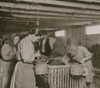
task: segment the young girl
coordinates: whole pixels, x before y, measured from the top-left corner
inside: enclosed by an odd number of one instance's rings
[[[2,46],[1,51],[2,58],[1,67],[2,80],[0,81],[2,81],[1,84],[1,88],[9,88],[10,86],[11,79],[15,64],[16,64],[16,52],[14,50],[15,45],[17,42],[15,44],[11,34],[7,34],[5,37],[4,45]]]
[[[73,43],[74,44],[69,44],[68,48],[67,53],[70,58],[70,63],[73,65],[75,65],[87,67],[88,71],[87,69],[88,72],[86,73],[88,73],[85,77],[85,82],[87,86],[87,88],[94,88],[93,81],[94,73],[92,64],[91,59],[92,55],[91,54],[85,47],[81,46],[78,45]],[[84,84],[83,86],[85,86]]]
[[[17,58],[18,60],[17,64],[16,64],[13,76],[11,82],[10,88],[36,88],[36,82],[34,73],[34,69],[33,62],[35,59],[35,57],[41,56],[39,55],[41,54],[35,51],[34,42],[38,41],[39,37],[35,36],[35,34],[36,30],[32,30],[34,31],[28,33],[20,42],[18,46],[18,53],[19,53]]]

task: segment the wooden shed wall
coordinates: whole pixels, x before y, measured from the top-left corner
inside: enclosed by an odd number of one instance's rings
[[[80,43],[84,46],[89,47],[93,45],[97,42],[99,42],[100,44],[100,34],[90,35],[86,35],[85,32],[85,27],[87,26],[74,26],[66,28],[66,36],[69,37],[70,36],[72,40],[74,40],[79,43]]]

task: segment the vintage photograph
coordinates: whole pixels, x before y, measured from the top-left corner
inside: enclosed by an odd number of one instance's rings
[[[0,0],[0,88],[100,88],[100,0]]]

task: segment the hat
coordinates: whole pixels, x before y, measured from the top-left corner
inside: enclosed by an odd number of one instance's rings
[[[42,35],[47,35],[47,31],[45,30],[43,30],[41,31]]]

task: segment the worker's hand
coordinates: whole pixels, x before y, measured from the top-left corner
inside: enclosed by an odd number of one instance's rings
[[[40,52],[36,52],[38,53],[35,53],[35,57],[40,57],[41,56]]]
[[[48,57],[44,55],[41,55],[41,58],[47,59]]]
[[[85,59],[82,59],[81,63],[84,63],[87,59],[88,58],[83,58]]]

